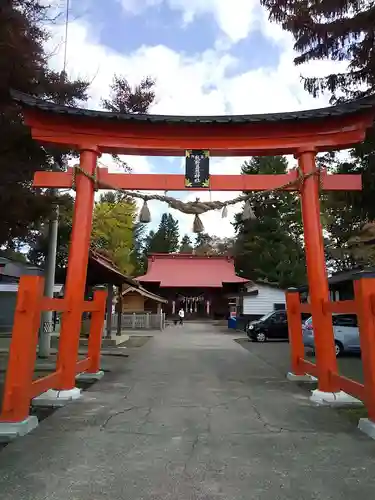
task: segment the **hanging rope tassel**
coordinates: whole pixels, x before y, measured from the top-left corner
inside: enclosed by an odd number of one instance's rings
[[[139,222],[143,223],[147,223],[151,222],[151,216],[149,208],[146,199],[144,199],[144,202],[139,214]]]
[[[243,221],[248,220],[256,220],[256,217],[254,212],[252,208],[249,200],[248,199],[245,203],[242,215],[242,219]]]
[[[204,232],[204,226],[198,214],[196,214],[194,219],[193,226],[193,232],[196,233],[200,233]]]
[[[222,210],[221,217],[223,218],[227,218],[228,216],[228,211],[227,206],[224,206]]]

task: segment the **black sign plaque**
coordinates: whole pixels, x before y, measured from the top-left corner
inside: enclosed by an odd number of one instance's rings
[[[185,187],[190,188],[208,188],[210,183],[209,162],[209,151],[205,150],[187,150],[186,153],[185,178]]]

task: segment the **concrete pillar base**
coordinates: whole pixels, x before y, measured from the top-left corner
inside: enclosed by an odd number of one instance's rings
[[[63,390],[59,391],[57,390],[51,389],[33,399],[31,404],[34,406],[51,407],[60,407],[64,406],[68,403],[81,397],[81,390],[78,388],[74,388],[70,390]]]
[[[363,403],[359,400],[342,391],[334,393],[332,392],[324,392],[317,389],[313,391],[310,397],[310,401],[323,406],[346,407],[356,407],[363,406]]]
[[[370,438],[375,439],[375,422],[372,421],[367,418],[361,418],[359,421],[358,426],[359,430],[368,435]]]
[[[316,383],[318,379],[315,377],[311,375],[307,374],[299,375],[295,374],[292,372],[288,372],[286,377],[288,381],[296,382],[315,383]]]
[[[104,375],[104,371],[101,370],[95,373],[90,373],[84,372],[80,373],[76,376],[76,380],[79,381],[83,381],[88,382],[93,381],[97,381],[103,378]]]
[[[0,442],[8,442],[18,437],[23,436],[29,433],[38,426],[38,418],[35,416],[30,416],[24,420],[20,422],[0,422]]]

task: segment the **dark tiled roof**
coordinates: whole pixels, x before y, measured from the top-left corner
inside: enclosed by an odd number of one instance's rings
[[[203,116],[185,116],[163,115],[139,114],[126,114],[103,111],[91,110],[58,105],[54,103],[12,90],[11,93],[13,99],[26,108],[34,108],[39,110],[56,114],[103,119],[113,121],[150,122],[170,124],[180,123],[191,124],[227,124],[232,123],[239,124],[244,123],[251,124],[275,122],[308,121],[325,119],[329,117],[340,117],[346,115],[355,114],[375,108],[375,94],[358,100],[324,108],[292,112],[261,114],[239,115]]]

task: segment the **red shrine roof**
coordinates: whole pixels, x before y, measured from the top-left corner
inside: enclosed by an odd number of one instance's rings
[[[201,256],[189,254],[153,254],[148,259],[148,270],[146,274],[135,279],[143,283],[159,283],[161,287],[188,287],[211,288],[221,288],[225,283],[236,284],[241,284],[250,281],[235,275],[234,262],[231,257],[223,256]]]

